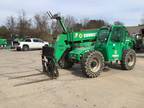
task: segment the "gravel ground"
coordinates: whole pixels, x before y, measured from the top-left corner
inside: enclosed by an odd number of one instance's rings
[[[101,73],[100,77],[91,79],[87,78],[81,73],[79,65],[75,65],[72,69],[68,70],[59,69],[60,75],[58,79],[54,80],[50,80],[48,76],[42,73],[40,51],[19,52],[8,50],[0,50],[0,108],[144,108],[144,54],[138,54],[137,61],[136,65],[134,69],[130,71],[124,71],[119,69],[115,67]]]

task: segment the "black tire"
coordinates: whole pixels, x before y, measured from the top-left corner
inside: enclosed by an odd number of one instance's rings
[[[72,68],[72,67],[74,63],[70,61],[65,59],[61,59],[59,62],[59,66],[63,69],[67,69]]]
[[[56,79],[59,75],[59,73],[56,65],[53,59],[51,58],[50,57],[46,63],[46,69],[47,75],[53,79]]]
[[[59,75],[59,73],[56,65],[53,59],[48,58],[50,59],[45,58],[47,57],[42,56],[42,64],[43,72],[47,74],[47,75],[53,79],[57,78]]]
[[[16,48],[17,51],[21,51],[21,48]]]
[[[23,51],[29,51],[29,46],[27,45],[23,45]]]
[[[103,70],[104,66],[104,57],[103,56],[100,52],[96,51],[92,51],[85,53],[82,58],[81,63],[81,67],[82,73],[83,71],[85,75],[90,78],[94,78],[99,76],[101,71]]]
[[[125,70],[130,70],[134,68],[136,61],[136,54],[134,50],[132,49],[128,49],[130,50],[125,50],[123,53],[122,63],[121,64],[121,68]]]

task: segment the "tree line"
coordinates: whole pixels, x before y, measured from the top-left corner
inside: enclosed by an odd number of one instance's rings
[[[16,36],[20,38],[23,37],[27,36],[30,37],[37,37],[46,40],[50,41],[60,33],[62,32],[62,30],[58,23],[54,20],[51,20],[48,16],[47,14],[37,14],[32,17],[33,18],[28,18],[26,15],[25,11],[21,11],[19,15],[17,17],[11,16],[7,18],[6,23],[5,25],[1,26],[0,27],[0,37],[8,39],[12,38],[10,37],[12,36]],[[96,19],[98,20],[85,18],[80,21],[78,21],[75,17],[71,16],[65,16],[64,19],[63,18],[65,24],[69,31],[78,31],[87,29],[91,29],[98,28],[104,26],[109,25],[107,22],[101,19]],[[123,24],[122,22],[116,21],[115,24]]]

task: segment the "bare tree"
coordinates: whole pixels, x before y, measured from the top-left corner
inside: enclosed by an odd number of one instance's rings
[[[11,16],[7,18],[6,26],[8,29],[10,33],[11,34],[15,34],[16,32],[16,22],[14,17],[12,16]]]
[[[10,39],[10,32],[6,26],[1,26],[0,29],[0,37],[8,39]]]
[[[69,32],[70,31],[76,30],[74,28],[76,24],[76,21],[74,17],[72,16],[67,16],[64,18],[63,16],[62,19],[65,25]],[[51,28],[53,36],[53,38],[56,38],[58,34],[62,33],[63,31],[61,25],[58,23],[60,22],[58,22],[54,20],[53,20],[51,24]],[[60,13],[59,14],[60,16]]]
[[[72,16],[66,16],[66,19],[65,17],[64,22],[66,26],[69,30],[73,30],[73,26],[74,27],[76,23],[76,19]]]
[[[46,14],[41,15],[39,14],[38,14],[34,16],[35,23],[37,31],[39,34],[40,35],[44,33],[48,33],[48,26],[49,28],[48,23],[48,18]]]
[[[84,26],[80,23],[76,23],[73,28],[73,31],[79,32],[83,27]]]
[[[34,36],[44,39],[54,38],[50,35],[53,34],[54,36],[55,37],[62,32],[62,29],[59,23],[56,21],[49,22],[48,16],[45,14],[37,14],[31,19],[32,18],[27,18],[25,11],[22,10],[19,15],[19,16],[15,18],[15,17],[12,16],[7,18],[6,28],[8,29],[11,34],[18,34],[18,35],[23,37],[24,36]],[[66,18],[62,17],[68,31],[80,31],[81,29],[85,29],[98,28],[102,26],[107,25],[107,23],[103,20],[91,20],[87,18],[83,19],[82,21],[78,21],[72,16],[68,16],[64,17]],[[3,27],[1,31],[7,30]],[[116,23],[121,24],[123,23],[116,22]],[[5,33],[7,33],[6,31]]]
[[[59,24],[58,23],[58,22],[53,20],[51,24],[52,33],[57,32],[62,32],[62,30]]]
[[[81,20],[81,22],[83,26],[83,28],[86,28],[87,23],[90,21],[89,18],[85,18]]]
[[[17,27],[18,33],[20,36],[24,36],[29,35],[30,29],[31,31],[31,24],[32,26],[31,21],[31,19],[27,19],[26,15],[27,14],[23,11],[22,10],[18,18]]]
[[[86,29],[92,29],[99,28],[108,24],[103,20],[99,19],[101,20],[89,20],[89,21],[85,26]]]

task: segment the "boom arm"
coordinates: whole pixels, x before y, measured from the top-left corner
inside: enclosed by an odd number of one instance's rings
[[[68,33],[68,31],[61,17],[57,14],[52,15],[52,13],[50,11],[48,12],[47,13],[51,19],[56,19],[58,21],[62,28],[64,33]]]

